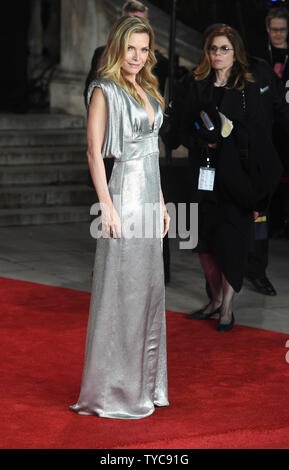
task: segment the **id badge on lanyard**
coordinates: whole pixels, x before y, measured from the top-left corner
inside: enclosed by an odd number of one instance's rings
[[[206,156],[207,162],[207,166],[205,167],[200,167],[199,173],[198,186],[198,190],[211,191],[213,191],[214,187],[215,173],[215,168],[211,168],[210,165],[210,159],[209,155]]]
[[[201,167],[199,173],[198,189],[201,190],[209,191],[213,191],[214,188],[215,170],[214,168],[205,167]]]

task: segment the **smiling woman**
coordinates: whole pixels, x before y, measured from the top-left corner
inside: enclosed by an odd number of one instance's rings
[[[147,111],[150,123],[151,128],[153,128],[154,120],[154,112],[149,100],[143,89],[137,84],[136,79],[137,75],[145,65],[148,58],[149,52],[149,37],[147,33],[134,33],[130,36],[127,48],[121,68],[122,69],[122,73],[127,80],[132,83],[144,103],[145,107]]]
[[[134,33],[130,36],[127,49],[122,66],[122,71],[128,79],[135,81],[135,76],[141,69],[145,64],[147,60],[149,51],[149,36],[145,33]]]
[[[87,101],[89,106],[87,128],[88,149],[87,154],[91,175],[100,203],[103,235],[97,242],[87,338],[84,370],[78,402],[70,408],[80,414],[93,414],[101,417],[131,419],[143,418],[153,413],[156,406],[167,406],[166,336],[162,239],[169,229],[169,217],[166,210],[161,190],[159,168],[158,132],[163,120],[162,111],[163,99],[157,89],[157,81],[150,71],[155,63],[153,30],[144,19],[133,17],[122,17],[112,29],[97,78],[89,87]],[[112,157],[114,161],[111,180],[107,183],[103,161],[103,157]],[[154,218],[147,217],[147,207],[154,207]],[[133,219],[134,223],[133,232],[130,225]]]
[[[97,77],[110,78],[119,85],[130,93],[141,105],[145,104],[142,91],[149,94],[155,98],[163,108],[164,100],[158,90],[158,82],[156,78],[152,73],[152,69],[156,63],[154,52],[155,47],[153,30],[149,24],[145,19],[136,18],[136,23],[129,33],[124,22],[116,22],[109,36],[107,45],[101,59],[100,66],[98,70]],[[143,25],[137,24],[138,20],[142,21]]]

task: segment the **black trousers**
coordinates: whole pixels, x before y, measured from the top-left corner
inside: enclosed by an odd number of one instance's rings
[[[254,278],[262,278],[266,276],[266,271],[268,264],[268,259],[269,239],[263,240],[254,240],[253,245],[253,251],[249,252],[248,263],[246,271],[246,276]]]
[[[289,219],[289,183],[281,182],[278,187],[272,199],[270,207],[270,234],[273,235],[281,231],[284,227],[285,222]]]

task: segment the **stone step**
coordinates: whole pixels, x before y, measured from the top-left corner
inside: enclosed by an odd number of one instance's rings
[[[90,206],[86,205],[87,206],[75,206],[71,207],[67,206],[45,207],[9,209],[0,209],[0,227],[10,226],[31,225],[62,223],[83,222],[92,221],[94,217],[90,215]]]
[[[86,131],[84,128],[66,129],[37,129],[0,130],[0,147],[31,146],[40,146],[44,147],[57,146],[82,145],[86,146],[87,141],[86,136]]]
[[[39,165],[14,166],[0,167],[0,186],[15,185],[36,185],[41,184],[45,185],[52,184],[65,184],[77,182],[78,183],[88,183],[89,179],[89,172],[87,163],[82,164],[50,165],[41,166]]]
[[[77,184],[71,185],[63,185],[55,185],[25,186],[5,187],[0,188],[0,208],[4,209],[13,208],[31,208],[41,206],[70,206],[91,205],[98,200],[94,189],[86,185]]]
[[[49,147],[0,147],[0,170],[2,165],[40,165],[68,163],[87,163],[86,151],[86,147],[82,146],[69,146],[57,147],[53,146]]]
[[[86,124],[86,119],[82,116],[76,116],[62,113],[40,114],[29,113],[27,114],[0,114],[0,130],[26,130],[30,129],[34,131],[36,129],[65,129],[80,128],[84,128]]]

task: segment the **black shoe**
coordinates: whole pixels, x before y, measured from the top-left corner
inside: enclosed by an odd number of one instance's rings
[[[209,318],[215,314],[216,314],[220,313],[221,309],[221,307],[220,307],[214,311],[210,313],[203,313],[204,309],[202,309],[198,311],[192,313],[188,315],[189,318],[199,320],[204,320]]]
[[[272,284],[267,277],[259,278],[252,278],[248,276],[247,277],[247,278],[253,285],[258,292],[264,295],[275,296],[278,294]]]
[[[231,330],[232,330],[233,327],[235,322],[234,314],[232,312],[232,318],[230,323],[228,324],[224,324],[220,323],[220,318],[219,320],[217,328],[217,331],[222,332],[227,332]]]

